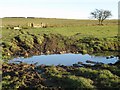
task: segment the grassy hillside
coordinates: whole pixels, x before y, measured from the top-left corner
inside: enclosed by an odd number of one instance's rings
[[[84,26],[83,25],[87,26],[92,25],[96,25],[98,22],[98,20],[83,20],[69,19],[63,19],[49,18],[2,18],[2,24],[5,25],[23,25],[29,23],[38,23],[36,24],[42,23],[40,22],[46,23],[50,26],[82,26],[80,25]],[[116,20],[106,20],[102,23],[105,25],[115,25],[119,22]]]
[[[118,29],[117,22],[118,24],[117,20],[108,20],[104,21],[104,25],[102,26],[97,25],[98,21],[96,20],[77,20],[69,19],[71,20],[67,19],[56,19],[52,18],[54,19],[40,18],[3,18],[2,21],[3,26],[12,25],[19,25],[23,26],[24,24],[24,26],[28,24],[29,23],[34,23],[38,24],[42,22],[45,23],[47,23],[48,27],[49,28],[43,28],[35,29],[31,28],[23,30],[24,31],[26,31],[32,34],[46,33],[50,33],[57,34],[55,33],[62,34],[64,36],[71,36],[77,34],[81,35],[80,36],[79,38],[81,38],[87,36],[104,37],[112,37],[117,35],[118,33]],[[2,31],[3,31],[2,34],[3,38],[1,39],[6,40],[13,38],[15,35],[19,34],[19,31],[10,29],[3,28]]]
[[[82,20],[64,19],[60,19],[36,18],[3,18],[2,20],[3,24],[2,35],[2,40],[4,44],[3,46],[4,46],[3,52],[6,53],[5,49],[6,50],[12,52],[11,54],[14,55],[13,48],[17,53],[19,50],[24,53],[27,49],[24,48],[26,47],[22,47],[22,46],[23,43],[28,46],[32,47],[32,49],[30,50],[34,51],[35,46],[37,47],[41,46],[42,52],[47,52],[48,50],[52,50],[49,48],[56,49],[56,47],[58,51],[65,50],[69,47],[70,50],[77,51],[82,51],[78,49],[83,49],[81,50],[86,52],[85,50],[89,51],[89,49],[93,51],[98,49],[99,51],[103,50],[104,45],[104,44],[110,42],[106,48],[104,48],[106,50],[110,50],[109,46],[113,49],[111,50],[115,50],[117,49],[119,45],[115,44],[117,43],[117,38],[114,38],[117,36],[118,32],[117,20],[107,20],[105,21],[103,26],[101,26],[97,25],[98,20]],[[20,30],[8,29],[5,27],[8,25],[14,25],[12,26],[18,25],[23,26],[27,26],[27,23],[32,23],[30,22],[38,24],[42,22],[45,23],[47,23],[48,27],[46,28],[33,28],[29,27],[25,29]],[[39,39],[41,40],[40,36],[44,38],[42,45],[39,45],[37,46],[36,40]],[[94,45],[95,42],[97,42],[93,40],[96,38],[98,38],[98,41],[102,42],[99,44],[101,45]],[[52,44],[53,42],[53,46],[49,47],[49,45],[49,44]],[[47,42],[48,38],[50,39],[49,43],[48,43]],[[22,41],[19,41],[16,37],[20,39]],[[58,45],[58,43],[61,41],[59,40],[63,41]],[[60,48],[61,46],[61,45],[65,48]],[[47,38],[45,35],[43,34],[47,34]],[[85,39],[86,37],[91,39]],[[32,41],[33,45],[30,44]],[[48,45],[47,45],[45,44],[46,42]],[[74,46],[73,48],[73,44],[75,44]],[[106,38],[108,38],[107,39],[103,39]],[[108,41],[106,42],[105,40],[106,40]],[[45,48],[43,47],[46,47],[46,50]],[[88,40],[87,42],[85,41]],[[21,42],[22,44],[20,44]],[[84,42],[84,46],[83,44]],[[59,34],[61,35],[58,35]],[[90,43],[87,43],[88,42]],[[44,51],[43,49],[44,48]],[[93,43],[92,42],[93,41]]]

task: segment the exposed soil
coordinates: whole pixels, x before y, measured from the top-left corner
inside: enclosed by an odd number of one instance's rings
[[[36,66],[32,64],[26,64],[22,63],[18,64],[5,64],[5,62],[2,66],[3,70],[3,74],[2,75],[3,79],[2,83],[3,81],[2,87],[3,85],[3,90],[10,89],[16,89],[18,88],[19,90],[28,89],[35,89],[39,90],[42,88],[46,89],[59,90],[64,90],[67,88],[74,89],[72,90],[81,89],[95,89],[100,90],[104,88],[111,89],[119,89],[120,87],[120,72],[119,74],[120,69],[120,65],[111,65],[101,64],[93,66],[86,66],[86,65],[82,67],[68,66],[48,66],[44,65]]]
[[[46,34],[42,35],[38,34],[39,35],[28,34],[24,34],[24,33],[17,36],[16,36],[11,40],[10,45],[7,45],[6,42],[4,42],[2,43],[3,47],[3,57],[6,56],[13,57],[20,56],[18,57],[22,56],[26,57],[35,55],[46,54],[54,54],[71,53],[89,53],[87,54],[94,53],[108,51],[118,51],[119,53],[119,49],[120,45],[117,39],[117,37],[114,37],[114,38],[110,40],[105,38],[106,39],[100,39],[92,37],[87,37],[80,39],[76,39],[75,36],[70,37],[66,37],[58,34],[57,35],[53,34]]]

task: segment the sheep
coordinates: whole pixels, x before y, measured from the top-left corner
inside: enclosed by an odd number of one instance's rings
[[[14,30],[21,30],[21,28],[19,27],[14,27]]]

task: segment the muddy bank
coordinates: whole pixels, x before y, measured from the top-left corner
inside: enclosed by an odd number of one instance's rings
[[[87,37],[82,38],[78,38],[79,34],[77,34],[73,36],[69,37],[63,36],[59,34],[36,34],[38,35],[31,34],[28,32],[20,32],[22,33],[16,36],[9,42],[2,42],[3,52],[2,51],[3,59],[8,58],[20,56],[28,57],[29,56],[44,54],[54,54],[71,53],[81,53],[83,54],[88,53],[88,54],[100,52],[109,51],[117,51],[119,52],[120,42],[119,44],[118,39],[117,37],[105,38]]]
[[[120,87],[120,72],[119,74],[120,69],[120,65],[112,65],[102,64],[91,66],[76,67],[74,66],[62,66],[64,65],[58,66],[48,66],[44,65],[36,66],[32,64],[31,65],[22,63],[20,64],[5,64],[5,62],[2,66],[2,72],[3,70],[2,77],[2,82],[3,90],[10,89],[14,89],[19,88],[19,90],[28,89],[33,89],[33,88],[38,90],[42,88],[44,88],[48,89],[52,88],[52,90],[63,90],[66,88],[72,88],[73,90],[80,89],[91,89],[95,88],[98,90],[103,88],[114,89],[114,88],[119,89]]]

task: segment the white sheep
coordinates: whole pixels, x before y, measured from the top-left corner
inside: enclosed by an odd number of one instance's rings
[[[21,30],[21,28],[19,27],[14,27],[14,30]]]

